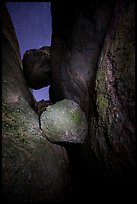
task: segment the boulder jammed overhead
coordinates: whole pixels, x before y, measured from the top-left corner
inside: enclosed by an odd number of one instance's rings
[[[46,46],[39,49],[35,49],[27,50],[24,55],[23,58],[22,62],[23,66],[23,70],[24,76],[26,80],[29,87],[33,89],[39,89],[47,86],[50,85],[51,81],[51,75],[50,54],[50,47]]]

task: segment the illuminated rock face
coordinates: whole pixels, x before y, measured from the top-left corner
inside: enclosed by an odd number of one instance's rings
[[[55,104],[51,106],[48,106],[47,111],[43,112],[41,116],[41,127],[44,133],[48,138],[51,142],[58,143],[62,142],[65,143],[83,143],[87,134],[87,124],[84,112],[82,112],[82,111],[78,104],[71,100],[65,99],[61,101],[60,101]]]

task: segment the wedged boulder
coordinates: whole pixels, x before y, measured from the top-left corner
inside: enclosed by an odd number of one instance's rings
[[[3,28],[12,27],[8,30],[8,34],[7,36],[3,30],[2,41],[2,172],[3,202],[10,202],[47,202],[45,203],[59,202],[69,200],[70,189],[69,164],[69,160],[65,148],[51,143],[44,137],[40,129],[38,117],[31,105],[34,101],[30,91],[24,79],[21,64],[20,53],[14,29],[9,15],[4,6],[2,9]],[[5,19],[7,20],[5,24]]]
[[[85,138],[87,134],[87,130],[88,128],[86,118],[79,105],[75,102],[71,100],[65,99],[63,100],[58,102],[53,105],[47,107],[47,110],[43,112],[40,118],[41,124],[41,128],[45,135],[49,140],[50,141],[54,143],[62,143],[79,144],[84,143]]]
[[[39,49],[34,49],[28,50],[24,53],[22,62],[23,66],[23,70],[24,76],[26,80],[29,87],[33,89],[39,89],[47,86],[50,85],[51,81],[51,72],[50,55],[50,47],[46,46]]]

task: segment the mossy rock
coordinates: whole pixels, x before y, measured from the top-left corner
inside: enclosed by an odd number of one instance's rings
[[[42,113],[41,118],[41,128],[43,131],[45,135],[51,142],[58,143],[62,142],[69,143],[83,143],[87,134],[87,123],[85,115],[82,111],[79,105],[73,101],[68,99],[64,99],[64,100],[58,102],[53,105],[48,107],[46,111]]]

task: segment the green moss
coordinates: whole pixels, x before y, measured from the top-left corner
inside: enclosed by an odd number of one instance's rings
[[[106,122],[107,118],[106,119],[107,115],[108,105],[108,100],[105,95],[101,94],[98,94],[97,99],[98,111],[104,122]]]
[[[97,72],[96,84],[96,88],[98,91],[105,92],[106,91],[105,84],[105,77],[104,70],[100,68],[99,69]]]

